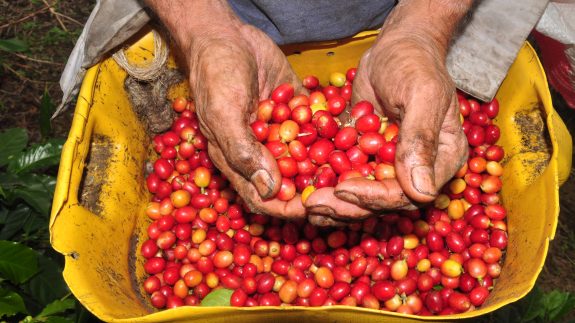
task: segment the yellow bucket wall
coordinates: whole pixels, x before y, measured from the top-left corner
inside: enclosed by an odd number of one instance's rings
[[[82,85],[69,135],[63,150],[50,221],[51,242],[54,248],[65,256],[64,277],[71,290],[87,309],[104,321],[125,322],[161,322],[194,321],[227,322],[327,320],[333,322],[367,322],[384,320],[390,322],[444,321],[475,317],[495,310],[524,296],[533,286],[544,263],[549,243],[555,232],[559,210],[558,188],[568,175],[571,165],[572,140],[564,124],[553,109],[544,72],[533,49],[526,42],[497,94],[501,108],[496,122],[503,135],[500,141],[506,152],[502,197],[509,214],[509,245],[501,276],[485,305],[477,311],[442,317],[419,317],[361,308],[338,306],[316,308],[284,307],[235,308],[229,307],[186,307],[156,312],[149,304],[141,285],[145,275],[139,247],[146,238],[146,228],[149,222],[143,211],[151,195],[145,190],[144,167],[146,161],[156,159],[150,141],[132,110],[124,89],[125,72],[110,58],[89,69]],[[338,42],[289,46],[283,48],[299,77],[315,74],[325,83],[330,72],[338,71],[345,72],[349,67],[356,66],[361,54],[374,41],[376,33],[371,32]],[[140,39],[129,49],[128,56],[137,61],[150,60],[153,50],[152,37],[150,33]],[[86,187],[97,191],[90,211],[79,203],[79,194],[85,194]],[[187,94],[183,85],[172,90],[170,96]]]

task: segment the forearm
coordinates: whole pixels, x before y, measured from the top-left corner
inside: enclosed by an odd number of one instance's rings
[[[145,3],[151,8],[166,27],[184,53],[188,53],[192,41],[199,36],[207,36],[220,37],[226,34],[230,34],[240,26],[241,22],[236,16],[225,0],[145,0]]]
[[[453,36],[457,30],[459,25],[471,8],[473,4],[474,0],[401,0],[387,19],[383,26],[383,32],[392,30],[417,35],[424,33],[432,38],[438,47],[445,53]]]

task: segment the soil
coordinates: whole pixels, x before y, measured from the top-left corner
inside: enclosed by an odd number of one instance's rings
[[[575,189],[575,173],[574,168],[571,168],[570,176],[560,189],[560,209],[559,221],[556,233],[555,238],[550,244],[550,248],[546,262],[538,281],[538,285],[545,290],[550,290],[557,289],[570,292],[575,294]],[[552,92],[553,96],[554,106],[573,136],[575,127],[575,110],[568,108],[560,96]],[[575,160],[575,153],[572,159]]]
[[[42,95],[47,92],[56,106],[60,103],[61,93],[58,83],[60,75],[76,40],[96,1],[18,0],[0,0],[0,40],[16,37],[27,42],[30,47],[28,51],[17,53],[0,52],[0,131],[13,127],[21,127],[27,129],[31,142],[37,142],[41,140],[40,128],[38,120],[41,106]],[[575,293],[575,226],[575,174],[571,169],[571,178],[560,188],[561,211],[557,233],[551,244],[546,263],[537,285],[547,291],[555,289]],[[72,109],[68,109],[52,121],[52,136],[66,137],[73,113]],[[555,107],[570,130],[575,129],[575,110],[569,109],[560,97],[554,93],[553,98]]]
[[[47,92],[56,106],[60,103],[60,99],[62,94],[58,82],[68,57],[96,1],[16,0],[0,0],[0,39],[9,39],[15,37],[26,42],[29,46],[29,50],[21,53],[11,53],[0,50],[0,129],[6,129],[12,127],[21,127],[27,129],[31,141],[36,142],[41,140],[39,125],[40,101],[44,92]],[[73,114],[72,109],[68,109],[59,117],[52,121],[53,136],[66,137]]]

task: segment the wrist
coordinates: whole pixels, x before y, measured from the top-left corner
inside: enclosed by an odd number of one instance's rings
[[[426,39],[430,41],[446,55],[449,44],[460,25],[472,7],[473,0],[401,0],[385,22],[382,28],[382,34],[394,34],[403,37],[410,37],[411,35],[422,40]]]
[[[168,30],[178,46],[185,55],[189,55],[191,49],[194,41],[202,41],[208,39],[218,39],[237,36],[237,32],[243,24],[239,18],[234,13],[225,0],[145,0],[145,2],[154,12]]]

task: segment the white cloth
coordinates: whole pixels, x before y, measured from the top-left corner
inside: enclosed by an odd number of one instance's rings
[[[60,79],[60,84],[63,94],[62,102],[56,111],[54,117],[75,98],[78,92],[79,88],[87,70],[101,60],[105,54],[109,53],[139,31],[150,19],[143,7],[137,0],[98,0],[68,60]]]

